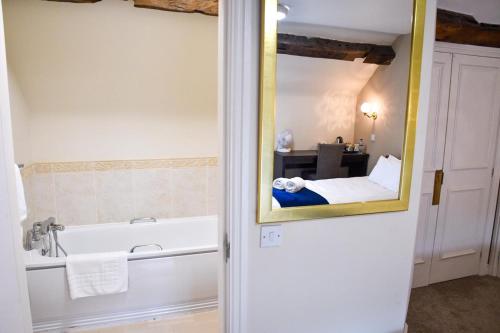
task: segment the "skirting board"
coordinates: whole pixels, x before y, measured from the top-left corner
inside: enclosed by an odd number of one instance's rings
[[[156,308],[136,311],[98,315],[91,317],[86,317],[74,318],[63,320],[58,320],[33,323],[33,332],[60,332],[64,329],[71,328],[76,328],[102,326],[107,326],[120,323],[128,323],[137,321],[148,320],[163,316],[180,313],[186,313],[217,308],[218,304],[217,299],[210,299],[199,302],[173,306],[158,307]]]

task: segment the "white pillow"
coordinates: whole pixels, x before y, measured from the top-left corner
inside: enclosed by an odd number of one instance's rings
[[[400,174],[401,164],[399,160],[395,158],[396,161],[380,156],[377,163],[372,171],[369,176],[369,180],[378,184],[394,192],[398,192],[399,190]]]
[[[401,160],[392,155],[389,155],[387,159],[387,160],[391,162],[396,163],[400,166],[398,167],[401,167]]]

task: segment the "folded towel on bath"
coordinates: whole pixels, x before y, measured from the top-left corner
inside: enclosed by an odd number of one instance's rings
[[[26,220],[27,216],[27,208],[24,190],[22,178],[20,169],[16,164],[15,166],[15,176],[17,195],[17,200],[19,212],[20,222],[21,223]]]
[[[305,180],[300,177],[293,177],[295,178],[288,179],[285,184],[285,188],[286,192],[293,193],[295,193],[299,191],[305,187]]]
[[[125,292],[128,290],[128,252],[110,252],[89,254],[69,255],[66,259],[66,269],[71,299],[93,296],[113,294]]]
[[[285,186],[286,182],[290,179],[286,178],[278,178],[274,180],[272,186],[273,184],[273,188],[280,190],[284,190],[285,188]]]

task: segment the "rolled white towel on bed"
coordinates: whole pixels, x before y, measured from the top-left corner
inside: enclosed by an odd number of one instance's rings
[[[300,177],[296,177],[289,179],[285,184],[285,190],[290,193],[295,193],[301,190],[305,187],[305,180]]]
[[[279,190],[284,190],[285,188],[286,182],[290,179],[286,178],[278,178],[274,180],[272,186],[273,184],[273,188],[275,188]]]

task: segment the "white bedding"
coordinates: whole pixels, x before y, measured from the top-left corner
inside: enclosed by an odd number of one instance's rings
[[[331,204],[335,204],[383,200],[397,199],[399,194],[367,179],[370,177],[353,177],[351,178],[341,178],[327,179],[312,181],[306,180],[306,188],[319,194],[327,200]],[[279,203],[273,196],[272,201],[272,208],[281,208]]]

